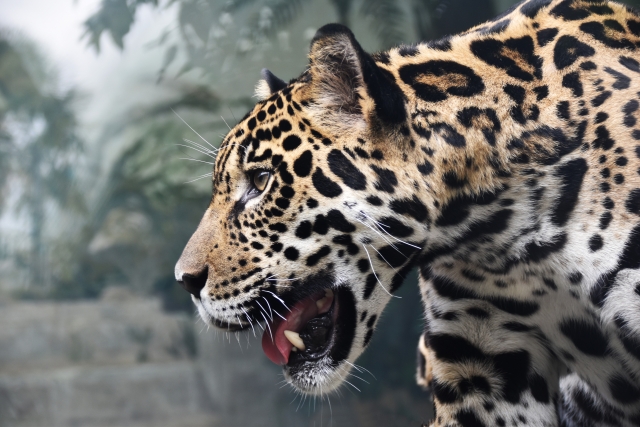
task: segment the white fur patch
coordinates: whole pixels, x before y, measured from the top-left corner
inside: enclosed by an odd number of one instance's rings
[[[258,99],[258,101],[261,101],[266,99],[270,97],[271,96],[271,92],[268,83],[263,78],[256,83],[254,90],[254,97]]]

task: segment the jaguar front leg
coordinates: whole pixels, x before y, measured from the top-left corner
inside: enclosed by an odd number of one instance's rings
[[[538,329],[523,322],[521,318],[508,313],[481,299],[445,298],[433,291],[431,281],[421,280],[421,286],[425,301],[427,326],[419,346],[425,364],[419,381],[430,388],[435,402],[435,418],[430,426],[464,427],[471,426],[559,426],[556,404],[561,366]],[[437,277],[432,280],[447,280]]]

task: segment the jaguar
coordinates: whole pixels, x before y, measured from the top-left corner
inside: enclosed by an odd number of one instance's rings
[[[262,347],[268,358],[282,367],[286,381],[304,394],[323,394],[338,388],[369,344],[383,310],[412,268],[419,270],[419,289],[424,305],[425,330],[418,344],[418,382],[431,390],[436,411],[431,426],[640,426],[640,15],[627,5],[599,0],[525,0],[492,21],[436,41],[401,46],[373,54],[366,53],[348,28],[334,23],[320,28],[311,42],[308,66],[298,78],[285,82],[264,69],[256,90],[260,101],[223,139],[215,162],[211,203],[175,267],[176,280],[189,292],[203,321],[228,331],[263,330]]]

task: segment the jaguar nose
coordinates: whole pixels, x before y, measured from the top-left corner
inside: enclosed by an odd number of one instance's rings
[[[178,281],[183,288],[200,300],[200,293],[206,284],[208,276],[208,268],[206,268],[196,275],[191,274],[187,273],[182,274],[181,278],[182,279]]]

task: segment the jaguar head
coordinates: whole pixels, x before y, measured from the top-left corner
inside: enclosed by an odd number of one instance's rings
[[[263,334],[262,346],[269,359],[283,367],[286,379],[300,391],[313,394],[327,392],[339,387],[355,360],[369,344],[382,310],[409,271],[424,242],[428,220],[428,209],[415,195],[415,184],[405,172],[408,151],[412,147],[405,109],[406,100],[392,73],[384,68],[384,58],[366,54],[347,28],[333,23],[320,29],[311,44],[309,68],[298,78],[286,84],[265,70],[257,91],[263,99],[223,140],[215,163],[212,201],[175,267],[176,279],[189,291],[201,317],[206,322],[228,331],[247,330]]]

